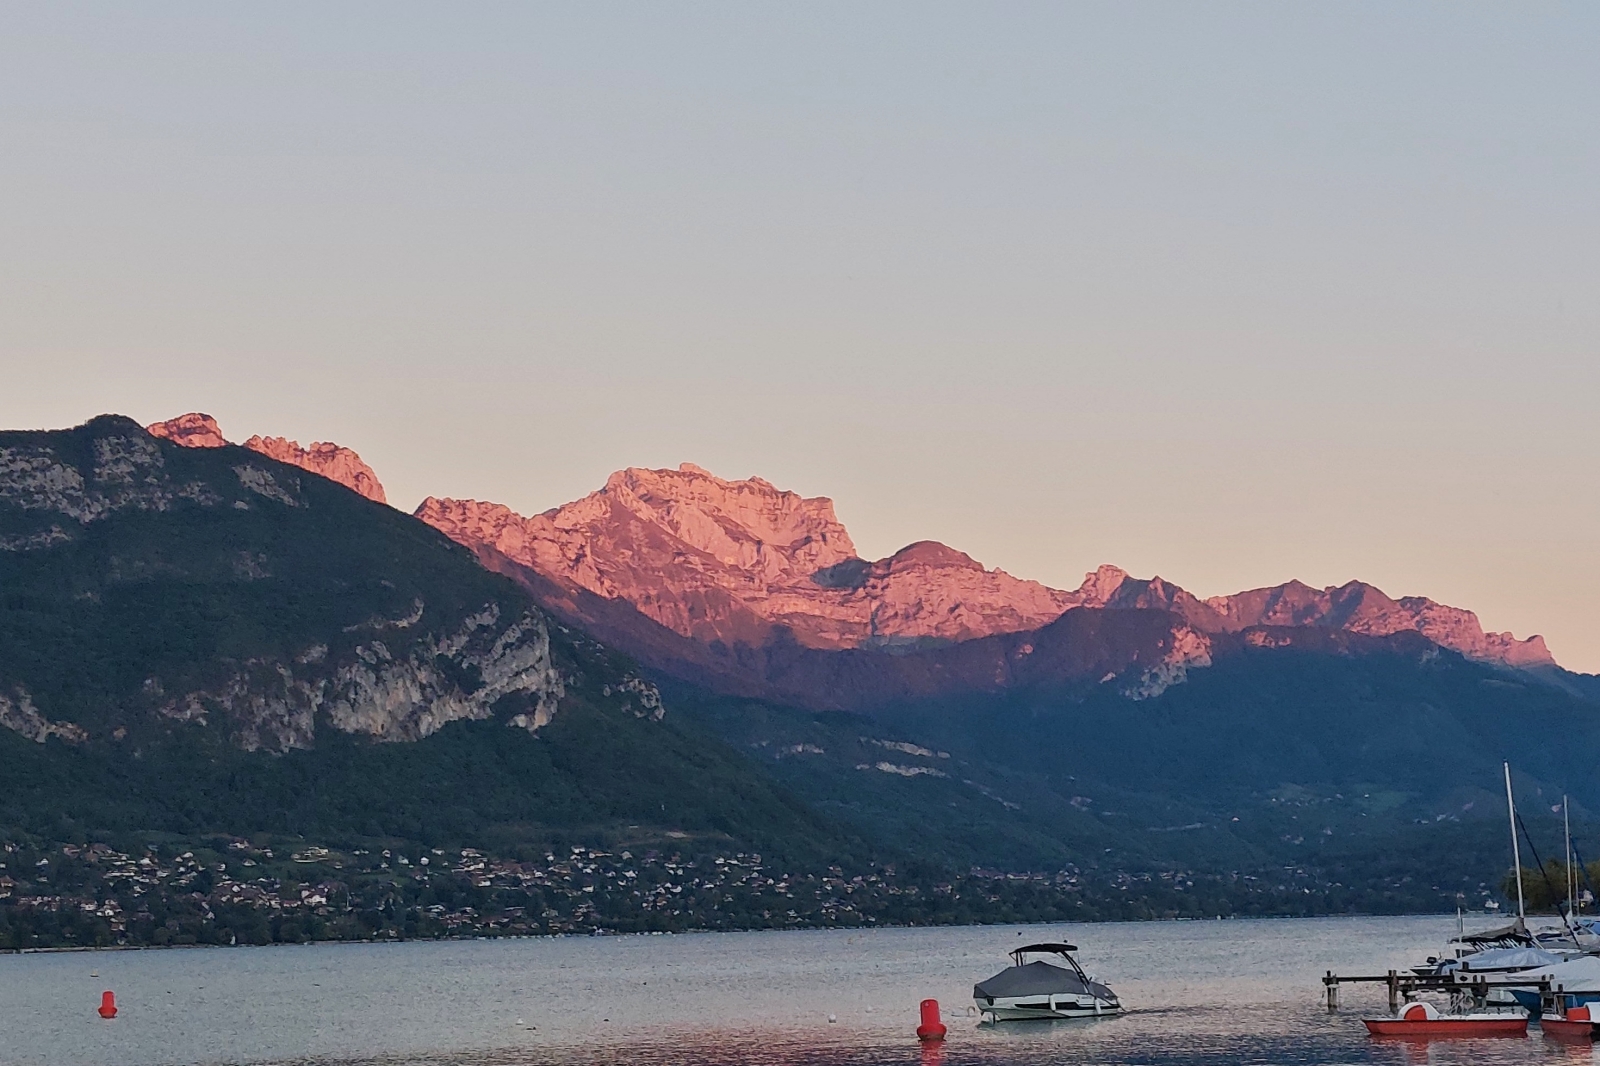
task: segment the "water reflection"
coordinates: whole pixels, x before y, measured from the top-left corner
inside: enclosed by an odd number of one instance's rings
[[[974,1027],[943,1043],[919,1044],[913,1036],[899,1039],[843,1038],[806,1031],[729,1032],[713,1030],[682,1034],[670,1040],[638,1040],[581,1047],[486,1052],[463,1056],[342,1060],[337,1066],[587,1066],[625,1062],[634,1066],[1015,1066],[1341,1066],[1365,1062],[1383,1066],[1561,1066],[1599,1062],[1592,1047],[1563,1044],[1533,1035],[1518,1038],[1422,1041],[1369,1038],[1356,1019],[1345,1018],[1354,1025],[1337,1026],[1317,1035],[1221,1033],[1224,1024],[1214,1019],[1195,1030],[1181,1023],[1142,1030],[1119,1024],[1126,1019],[999,1024]],[[325,1060],[314,1060],[314,1066],[336,1066]],[[1191,1022],[1202,1012],[1185,1012]]]
[[[822,1066],[1355,1066],[1573,1066],[1597,1062],[1592,1047],[1557,1044],[1540,1036],[1494,1041],[1387,1042],[1369,1039],[1359,1017],[1384,1010],[1384,992],[1353,986],[1337,1015],[1322,1009],[1320,977],[1326,968],[1343,973],[1380,972],[1435,952],[1454,929],[1451,918],[1415,918],[904,930],[838,933],[743,934],[0,957],[0,1063],[4,1066],[210,1066],[227,1063],[309,1066]],[[1078,942],[1084,959],[1113,984],[1131,1011],[1109,1018],[981,1024],[969,1005],[972,982],[989,976],[1022,936]],[[950,1037],[941,1045],[921,1045],[914,1036],[921,999],[939,998]],[[115,988],[124,1013],[104,1023],[92,1013],[102,989]]]

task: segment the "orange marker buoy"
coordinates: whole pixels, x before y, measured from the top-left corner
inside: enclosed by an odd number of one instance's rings
[[[111,1019],[116,1017],[118,1010],[113,992],[108,990],[103,992],[101,1003],[98,1009],[98,1014],[104,1019]]]
[[[921,1023],[916,1031],[919,1039],[925,1042],[935,1042],[944,1040],[947,1032],[946,1026],[940,1021],[940,1009],[936,999],[926,999],[921,1002]]]

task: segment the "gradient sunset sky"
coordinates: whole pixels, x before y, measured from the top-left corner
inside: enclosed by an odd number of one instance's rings
[[[990,565],[1067,588],[1102,561],[1174,581],[1203,596],[1299,578],[1319,586],[1354,579],[1475,609],[1489,628],[1544,634],[1563,665],[1600,672],[1600,6],[1589,4],[913,4],[4,5],[0,34],[0,426],[62,427],[111,410],[148,422],[194,409],[213,413],[235,441],[257,432],[344,443],[362,453],[405,509],[429,494],[496,500],[531,513],[586,494],[622,465],[699,465],[833,499],[864,555],[881,557],[913,539],[942,539]]]

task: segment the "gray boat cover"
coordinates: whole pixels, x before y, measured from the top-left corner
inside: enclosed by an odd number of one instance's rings
[[[1503,940],[1524,943],[1531,943],[1532,939],[1522,918],[1518,917],[1511,925],[1453,938],[1451,942],[1474,944],[1479,943],[1490,943]]]
[[[1022,966],[1013,966],[974,986],[974,998],[1013,999],[1026,996],[1075,995],[1086,992],[1110,1001],[1115,998],[1109,988],[1096,982],[1084,983],[1074,971],[1042,961],[1035,961]]]
[[[1439,972],[1444,973],[1456,971],[1469,972],[1503,971],[1520,970],[1556,965],[1569,960],[1568,956],[1536,948],[1520,947],[1516,948],[1492,949],[1466,956],[1459,960],[1447,960],[1439,964]]]

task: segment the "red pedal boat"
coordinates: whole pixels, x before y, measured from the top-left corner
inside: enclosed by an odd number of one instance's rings
[[[1541,1029],[1546,1036],[1566,1042],[1591,1042],[1595,1040],[1600,1023],[1591,1019],[1589,1006],[1584,1005],[1567,1008],[1564,1015],[1546,1014],[1541,1017],[1540,1024]]]
[[[1364,1018],[1363,1022],[1373,1036],[1419,1039],[1446,1039],[1501,1037],[1525,1037],[1528,1029],[1528,1016],[1519,1013],[1441,1014],[1431,1003],[1415,1002],[1405,1006],[1397,1016],[1385,1018]]]

